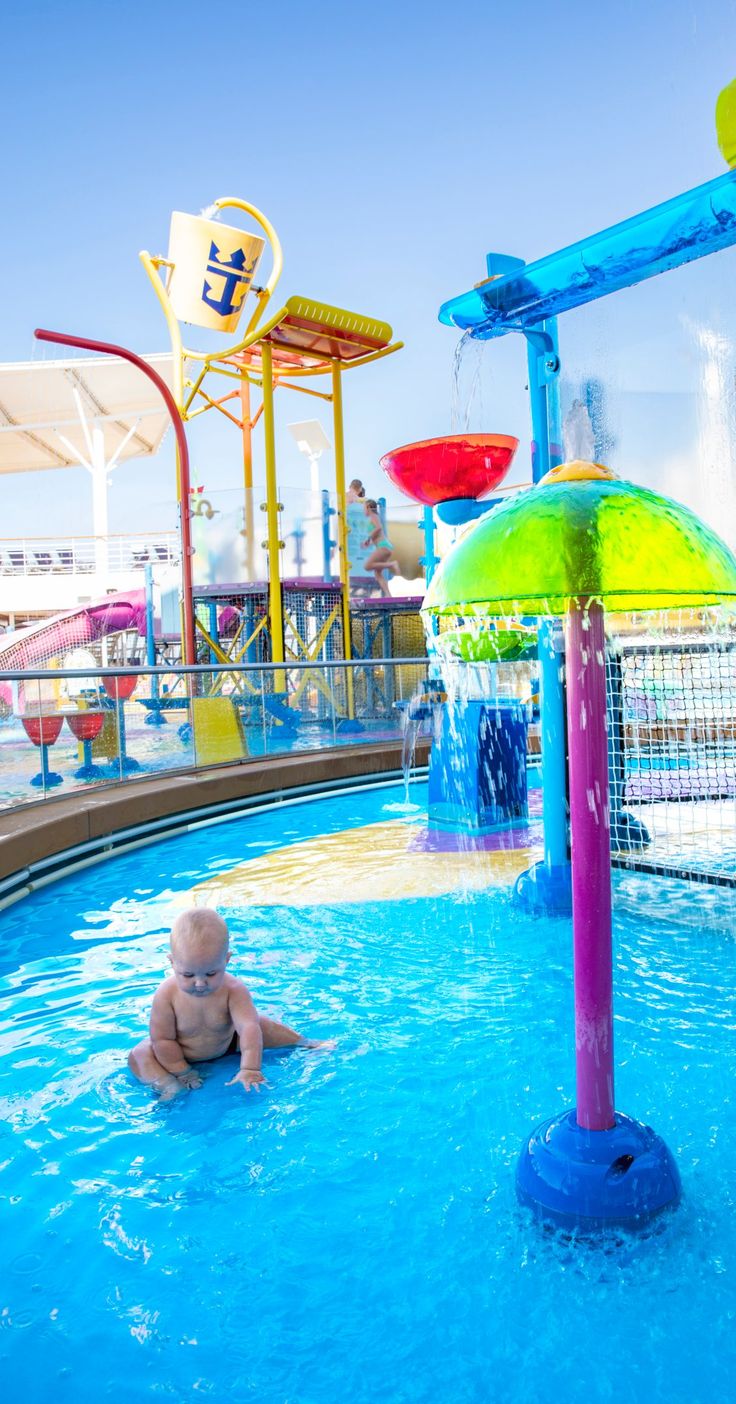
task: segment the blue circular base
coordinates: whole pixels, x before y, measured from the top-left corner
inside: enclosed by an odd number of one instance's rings
[[[579,1126],[573,1109],[538,1126],[523,1147],[516,1168],[517,1197],[542,1220],[571,1228],[639,1227],[666,1208],[677,1204],[682,1194],[679,1173],[673,1157],[662,1139],[649,1127],[617,1112],[614,1127],[605,1131],[588,1131]]]
[[[365,729],[364,725],[356,719],[345,718],[338,723],[336,730],[339,734],[345,734],[362,733]]]
[[[648,847],[651,843],[651,834],[644,823],[625,811],[612,812],[610,819],[612,839],[612,844],[621,852],[639,851]]]
[[[514,904],[533,914],[542,915],[570,915],[572,911],[571,865],[549,867],[544,862],[540,862],[519,875],[514,886],[513,897]]]
[[[106,778],[108,773],[104,768],[94,764],[83,765],[74,772],[74,779],[88,780],[101,779]]]
[[[43,772],[40,772],[29,781],[30,785],[39,788],[53,788],[63,783],[63,775],[53,772],[48,772],[44,778]]]
[[[113,759],[104,767],[103,774],[105,779],[119,780],[122,775],[131,774],[142,770],[143,768],[140,762],[126,755],[121,760],[120,757]]]
[[[162,711],[157,709],[148,711],[144,719],[144,724],[148,726],[162,727],[168,724],[165,716]]]

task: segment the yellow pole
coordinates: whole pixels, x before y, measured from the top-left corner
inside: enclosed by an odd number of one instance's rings
[[[272,662],[280,663],[284,662],[284,635],[282,598],[280,574],[280,549],[282,544],[279,537],[278,497],[276,466],[273,377],[271,344],[265,341],[261,344],[264,433],[268,537],[267,543],[269,576],[269,612]],[[274,688],[278,693],[286,690],[285,674],[281,671],[274,673]]]
[[[346,507],[345,460],[341,371],[340,361],[332,360],[332,380],[333,423],[338,533],[339,567],[342,595],[343,648],[345,661],[351,661],[350,576],[350,562],[348,558],[348,539]],[[347,715],[352,720],[355,716],[353,674],[352,668],[346,668]]]
[[[249,582],[255,580],[254,546],[253,478],[252,435],[250,387],[247,373],[244,369],[241,373],[240,390],[243,453],[244,487],[246,566],[246,577]]]

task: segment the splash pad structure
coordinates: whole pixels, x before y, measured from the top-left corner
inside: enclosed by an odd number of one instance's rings
[[[650,1128],[614,1110],[612,930],[604,611],[713,606],[736,598],[736,561],[726,546],[689,511],[655,493],[621,482],[600,465],[572,463],[551,470],[540,484],[496,509],[451,549],[434,578],[423,606],[429,617],[452,613],[467,617],[529,614],[564,617],[568,676],[567,723],[571,835],[577,1106],[542,1123],[525,1144],[517,1169],[517,1194],[543,1218],[588,1228],[641,1224],[680,1199],[680,1177],[669,1149]]]
[[[666,499],[617,481],[601,465],[578,462],[562,466],[557,315],[736,244],[736,173],[732,172],[531,265],[506,255],[487,255],[487,278],[469,292],[442,305],[439,320],[483,341],[515,331],[526,338],[533,433],[532,460],[534,489],[494,509],[457,543],[434,576],[424,604],[429,621],[448,613],[463,627],[479,618],[538,616],[544,804],[544,860],[519,878],[514,895],[530,912],[573,913],[577,1107],[542,1123],[524,1145],[517,1170],[517,1195],[543,1219],[575,1227],[639,1226],[680,1199],[677,1166],[663,1141],[649,1128],[616,1111],[614,1101],[611,924],[611,819],[618,786],[610,788],[606,719],[606,644],[604,611],[698,608],[733,600],[736,588],[736,562],[726,546],[689,512]],[[620,815],[629,845],[644,837],[636,820]],[[731,153],[736,146],[719,128],[722,149]]]
[[[532,474],[535,484],[563,459],[559,386],[561,367],[558,321],[559,315],[736,244],[736,171],[732,170],[696,188],[530,264],[506,254],[488,253],[486,278],[469,291],[442,304],[439,321],[479,340],[490,340],[512,333],[521,334],[527,342],[528,378],[532,428]],[[539,632],[544,830],[544,860],[519,878],[515,895],[530,911],[569,912],[571,897],[565,759],[564,645],[558,623],[544,620]],[[616,827],[631,848],[646,837],[628,815],[620,813]],[[721,150],[731,149],[720,128]]]
[[[267,580],[257,594],[257,606],[233,644],[198,613],[195,630],[214,661],[239,663],[251,657],[254,644],[267,638],[269,660],[279,665],[295,658],[305,661],[322,656],[351,658],[350,572],[347,525],[343,382],[344,372],[374,362],[402,348],[385,321],[324,303],[310,296],[291,296],[274,312],[270,304],[284,268],[279,236],[269,219],[250,202],[234,197],[217,198],[202,217],[173,212],[167,258],[143,251],[140,256],[166,320],[174,365],[173,391],[181,419],[185,424],[213,411],[233,424],[242,436],[244,507],[245,582],[256,582],[256,546],[261,534],[255,512],[253,470],[253,430],[262,419],[266,499],[261,505],[266,521]],[[290,609],[281,567],[281,512],[276,460],[275,391],[286,389],[331,405],[336,479],[339,579],[328,600],[321,605],[311,638],[296,608]],[[184,345],[181,322],[234,339],[212,351]],[[225,210],[236,210],[258,225],[258,235],[220,221]],[[271,271],[262,288],[252,281],[267,246],[271,257]],[[345,724],[350,726],[356,717],[351,674],[346,677]],[[250,295],[256,300],[243,327],[239,322]],[[252,408],[252,392],[260,393],[260,405]],[[327,377],[327,387],[315,388],[318,377]]]

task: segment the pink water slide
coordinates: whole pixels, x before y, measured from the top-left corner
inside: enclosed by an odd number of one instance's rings
[[[145,636],[145,593],[142,589],[123,594],[109,595],[99,602],[86,605],[0,637],[0,670],[16,672],[41,667],[52,658],[62,655],[75,648],[94,643],[112,633],[128,630],[135,630]]]

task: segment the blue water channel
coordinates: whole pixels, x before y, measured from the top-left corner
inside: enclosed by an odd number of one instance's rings
[[[338,1038],[335,1052],[265,1055],[269,1088],[256,1098],[224,1084],[238,1067],[235,1058],[206,1066],[205,1086],[164,1107],[125,1068],[126,1050],[144,1034],[153,991],[164,974],[167,928],[194,885],[285,845],[376,823],[423,823],[424,788],[386,787],[300,803],[209,826],[79,871],[0,913],[3,1016],[0,1031],[0,1370],[6,1400],[259,1401],[263,1404],[344,1404],[553,1400],[692,1401],[730,1394],[736,1357],[736,1047],[734,910],[730,891],[631,874],[615,875],[617,1104],[657,1127],[678,1157],[685,1191],[682,1205],[653,1235],[583,1242],[541,1231],[515,1203],[513,1165],[522,1139],[535,1122],[573,1102],[571,938],[568,921],[529,919],[515,910],[507,888],[361,902],[335,900],[341,840],[324,863],[327,905],[221,904],[233,933],[232,972],[245,978],[258,1004],[314,1036]],[[388,858],[367,836],[364,869],[379,881]]]

